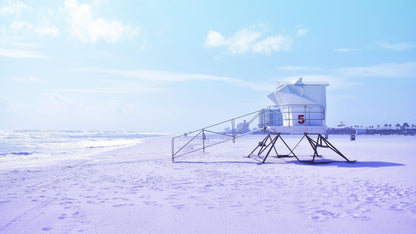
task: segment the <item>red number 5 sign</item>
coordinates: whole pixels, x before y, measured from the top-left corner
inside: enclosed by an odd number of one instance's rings
[[[304,115],[298,115],[298,122],[299,124],[303,124],[305,122]]]

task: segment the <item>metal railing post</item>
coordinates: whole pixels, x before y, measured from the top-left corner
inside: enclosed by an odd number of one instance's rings
[[[236,133],[235,128],[235,119],[233,119],[231,120],[232,124],[232,133],[233,143],[235,143],[235,131]]]
[[[172,156],[172,163],[174,163],[174,139],[176,138],[172,138],[171,140],[171,144]]]
[[[206,136],[205,135],[205,131],[206,130],[202,129],[202,134],[203,148],[203,153],[205,153],[205,142]]]

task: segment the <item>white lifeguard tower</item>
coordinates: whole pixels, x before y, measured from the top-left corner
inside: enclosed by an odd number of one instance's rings
[[[320,156],[317,151],[318,147],[329,148],[348,162],[353,162],[348,159],[325,138],[321,134],[326,133],[326,126],[325,122],[326,116],[326,87],[330,84],[324,83],[304,83],[302,77],[291,83],[278,83],[274,92],[267,96],[277,105],[273,108],[279,110],[274,113],[281,113],[282,121],[277,121],[261,124],[265,130],[269,133],[247,157],[254,156],[254,152],[259,149],[255,156],[262,158],[263,164],[273,149],[277,157],[296,157],[297,161],[315,163],[315,158]],[[306,138],[313,150],[313,156],[312,160],[301,160],[295,155],[294,151],[301,141]],[[280,134],[302,134],[303,136],[295,147],[291,148],[288,146]],[[276,144],[279,139],[290,152],[288,155],[280,155],[276,149]],[[316,141],[310,136],[317,135]],[[276,122],[283,124],[276,125]],[[270,112],[270,110],[265,110],[265,112]],[[261,155],[266,152],[264,156]]]

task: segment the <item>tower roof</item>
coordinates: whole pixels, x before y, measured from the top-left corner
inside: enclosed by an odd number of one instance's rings
[[[309,105],[317,105],[326,106],[326,92],[325,88],[330,84],[326,83],[307,83],[303,82],[303,78],[301,77],[295,81],[291,83],[278,83],[278,84],[274,92],[268,95],[269,99],[270,99],[277,105],[296,105],[300,104]]]

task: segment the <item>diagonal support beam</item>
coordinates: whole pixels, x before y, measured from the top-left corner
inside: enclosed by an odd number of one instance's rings
[[[304,133],[304,135],[308,141],[312,148],[314,152],[312,163],[315,163],[315,157],[320,156],[318,153],[318,147],[329,148],[344,159],[348,162],[356,162],[350,160],[344,155],[336,148],[324,137],[320,134],[317,134],[317,139],[316,141],[311,138],[308,133]]]
[[[295,154],[291,148],[289,147],[280,134],[279,132],[277,135],[272,138],[271,134],[268,134],[251,152],[247,157],[250,157],[258,148],[259,150],[257,155],[260,156],[265,152],[267,151],[267,152],[263,159],[262,163],[266,163],[265,162],[273,149],[277,157],[289,156],[291,154],[299,161],[299,159]],[[279,154],[276,148],[276,144],[280,138],[281,142],[282,141],[286,148],[290,151],[289,155],[279,155]]]

